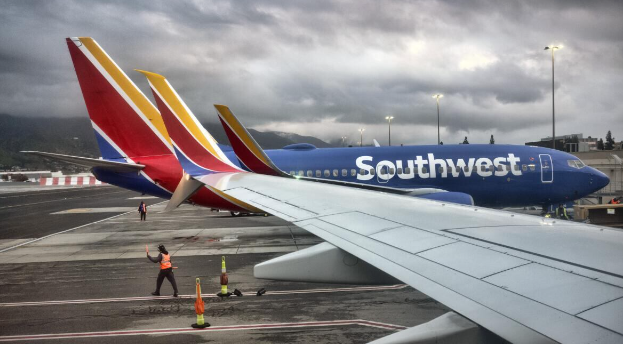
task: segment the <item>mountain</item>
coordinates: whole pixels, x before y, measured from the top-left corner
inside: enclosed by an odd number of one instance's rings
[[[20,153],[20,151],[27,150],[41,151],[98,158],[100,154],[89,118],[16,117],[6,114],[0,114],[0,170],[9,170],[14,167],[33,170],[60,170],[71,173],[84,171],[83,168],[53,161]],[[327,143],[314,137],[280,132],[260,132],[253,129],[248,130],[262,148],[267,149],[279,149],[287,145],[297,143],[311,143],[318,147],[332,147]],[[219,143],[230,144],[220,123],[202,123],[207,130],[212,134]]]
[[[315,137],[309,136],[302,136],[297,134],[273,131],[263,132],[248,128],[248,131],[263,149],[279,149],[291,144],[300,143],[309,143],[314,145],[319,148],[323,148],[336,147]],[[219,143],[225,144],[229,145],[229,141],[220,123],[206,122],[202,124]]]
[[[10,170],[13,166],[34,170],[59,170],[74,172],[83,171],[83,168],[71,166],[20,153],[23,150],[31,150],[83,156],[96,158],[100,156],[89,118],[50,118],[46,117],[36,118],[27,118],[11,116],[6,114],[0,114],[0,170]]]

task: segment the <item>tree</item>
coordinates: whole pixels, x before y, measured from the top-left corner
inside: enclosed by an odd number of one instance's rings
[[[491,135],[490,140],[489,144],[490,143],[491,144],[495,144],[495,140],[493,135]]]
[[[608,131],[606,137],[606,139],[604,143],[604,150],[613,150],[615,142],[614,138],[612,136],[611,131]]]
[[[469,144],[468,140],[467,139],[467,135],[464,139],[463,144]]]
[[[600,138],[597,142],[597,149],[600,150],[604,150],[604,143],[603,139]]]

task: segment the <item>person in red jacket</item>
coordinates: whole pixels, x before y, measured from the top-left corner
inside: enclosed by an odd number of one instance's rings
[[[139,206],[138,211],[140,214],[140,220],[142,221],[146,221],[147,206],[142,200]]]
[[[171,284],[174,290],[173,297],[178,297],[178,291],[172,268],[171,257],[163,244],[158,245],[159,255],[155,258],[151,257],[147,251],[147,256],[149,260],[155,263],[160,263],[160,271],[157,278],[157,287],[155,292],[152,292],[152,295],[156,296],[160,296],[160,290],[165,276]]]

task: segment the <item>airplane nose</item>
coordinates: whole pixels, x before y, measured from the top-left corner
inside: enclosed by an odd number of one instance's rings
[[[597,169],[591,168],[591,181],[596,191],[601,189],[608,185],[610,182],[610,180],[607,175]]]

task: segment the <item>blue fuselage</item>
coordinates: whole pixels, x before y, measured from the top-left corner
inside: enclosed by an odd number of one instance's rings
[[[463,145],[326,148],[316,148],[310,145],[300,144],[287,149],[267,150],[267,154],[279,168],[287,173],[309,177],[414,190],[425,188],[465,193],[472,197],[476,205],[491,207],[504,207],[534,205],[549,205],[567,202],[584,197],[604,187],[610,180],[600,171],[584,165],[578,158],[567,153],[539,147],[508,145]],[[169,198],[181,176],[181,171],[172,154],[169,160],[149,163],[151,179],[146,178],[143,174],[108,172],[104,170],[94,170],[98,179],[105,182],[160,197]],[[231,149],[224,152],[232,162],[239,164],[238,160]]]
[[[409,189],[432,188],[470,194],[477,206],[502,207],[542,204],[546,205],[566,202],[583,197],[604,187],[610,181],[603,173],[583,164],[578,158],[567,153],[545,148],[513,145],[463,145],[326,148],[320,149],[307,145],[294,145],[294,149],[266,150],[267,154],[279,168],[288,173],[310,177]],[[227,152],[232,161],[236,161],[233,152]]]

